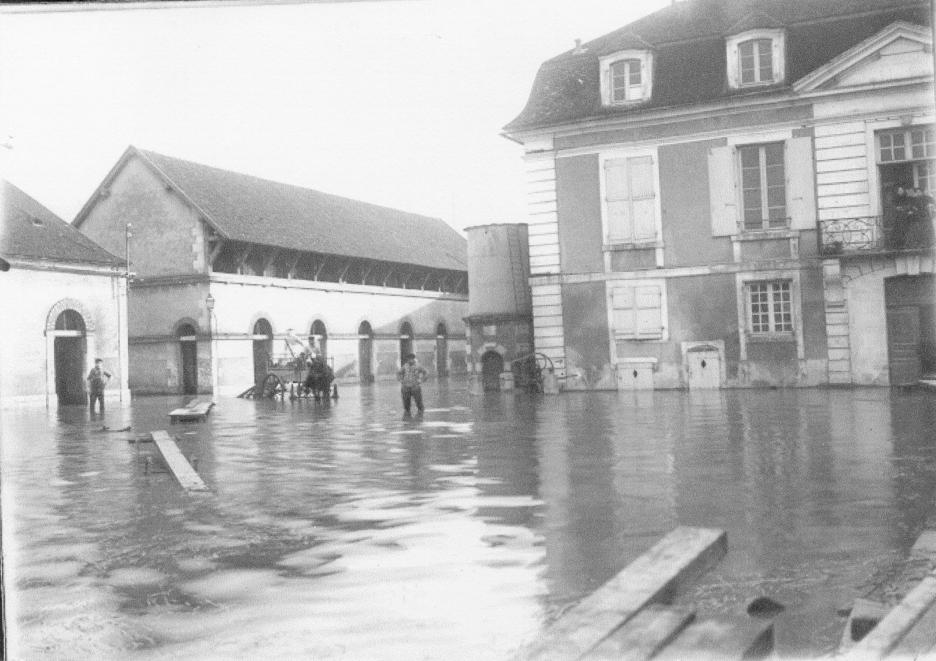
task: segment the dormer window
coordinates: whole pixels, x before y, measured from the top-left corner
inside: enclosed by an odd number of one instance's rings
[[[650,99],[652,68],[652,54],[648,51],[623,51],[600,58],[599,62],[601,79],[601,88],[602,104],[606,106],[625,105]]]
[[[727,40],[727,69],[729,86],[734,89],[783,83],[785,67],[784,58],[785,51],[784,34],[782,30],[756,30],[735,35]]]

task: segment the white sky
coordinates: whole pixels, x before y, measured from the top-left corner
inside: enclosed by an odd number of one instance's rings
[[[441,218],[458,229],[477,224],[524,221],[521,147],[499,135],[502,127],[522,110],[539,63],[572,47],[575,37],[588,41],[669,4],[670,0],[402,0],[387,2],[356,2],[230,6],[147,4],[126,8],[58,5],[55,12],[19,9],[0,12],[0,144],[1,174],[69,222],[129,144],[202,163]]]

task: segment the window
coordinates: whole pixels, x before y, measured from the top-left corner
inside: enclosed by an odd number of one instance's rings
[[[729,87],[736,89],[781,83],[785,80],[785,32],[779,29],[757,29],[734,35],[726,39],[726,65]]]
[[[602,102],[603,106],[624,105],[647,100],[651,97],[652,81],[652,52],[631,50],[614,53],[600,58],[599,63]]]
[[[753,39],[740,43],[738,47],[741,85],[767,83],[773,82],[772,47],[772,41],[768,39]]]
[[[936,131],[933,126],[922,126],[903,129],[878,132],[878,162],[882,170],[882,181],[916,187],[931,193],[936,190]]]
[[[751,334],[764,334],[793,333],[791,281],[786,280],[770,282],[755,282],[747,284],[748,316],[748,329]]]
[[[612,321],[615,337],[621,339],[660,340],[664,337],[665,325],[663,315],[663,287],[658,284],[643,284],[628,286],[616,285],[612,291]]]
[[[783,143],[771,143],[769,144],[740,146],[738,150],[740,161],[743,208],[743,229],[748,230],[758,230],[788,227],[788,218],[786,204],[786,187],[784,165],[784,150]]]
[[[657,237],[656,218],[655,176],[652,156],[647,155],[631,157],[608,159],[604,161],[605,204],[604,208],[608,243],[631,243],[655,241]]]
[[[628,59],[613,63],[610,67],[612,103],[638,100],[642,98],[641,71],[641,62],[637,59]]]

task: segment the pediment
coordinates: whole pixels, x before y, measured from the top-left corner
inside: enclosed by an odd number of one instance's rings
[[[803,92],[864,86],[933,75],[932,38],[928,28],[905,22],[896,22],[805,76],[793,85],[794,91]]]

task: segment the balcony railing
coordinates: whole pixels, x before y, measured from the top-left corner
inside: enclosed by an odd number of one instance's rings
[[[934,246],[932,220],[920,220],[912,222],[896,222],[886,225],[882,216],[863,216],[857,217],[820,221],[820,254],[825,255],[833,255],[923,249]]]

